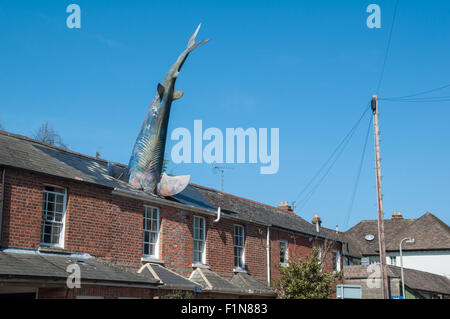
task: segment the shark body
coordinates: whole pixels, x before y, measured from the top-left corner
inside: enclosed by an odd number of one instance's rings
[[[186,187],[189,182],[190,176],[185,176],[171,177],[161,173],[163,165],[168,125],[172,102],[173,101],[182,97],[183,91],[175,91],[175,83],[181,68],[190,53],[197,47],[209,41],[209,39],[199,42],[194,42],[201,25],[199,25],[195,32],[189,40],[187,48],[181,53],[164,78],[162,82],[158,84],[157,92],[147,113],[137,138],[129,163],[129,184],[144,191],[164,196],[168,196],[176,194],[180,192]]]

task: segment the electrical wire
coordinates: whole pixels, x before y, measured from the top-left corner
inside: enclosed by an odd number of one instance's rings
[[[450,97],[434,97],[436,98],[424,99],[382,99],[383,101],[392,102],[396,102],[419,103],[424,103],[439,102],[443,102],[450,101]]]
[[[420,95],[426,94],[440,90],[450,87],[450,84],[448,84],[446,85],[432,89],[408,95],[397,97],[379,98],[379,100],[385,100],[402,99],[414,97]]]
[[[344,224],[344,229],[346,229],[352,212],[355,199],[358,188],[361,173],[364,160],[366,152],[370,131],[372,124],[373,117],[370,117],[369,124],[367,130],[364,144],[362,153],[356,178],[352,193],[351,198],[347,212]]]
[[[326,160],[315,174],[300,192],[295,199],[295,203],[299,198],[303,199],[300,202],[299,209],[303,207],[306,203],[312,196],[331,170],[337,160],[340,156],[355,132],[360,123],[366,114],[370,109],[370,102],[364,107],[364,111],[350,130],[344,137]],[[302,197],[302,196],[316,180],[334,157],[333,161],[325,173],[315,184],[303,198]]]
[[[382,68],[376,91],[378,95],[381,85],[383,78],[387,60],[388,55],[390,48],[392,37],[393,30],[397,14],[398,8],[399,0],[397,0],[395,4],[394,13],[391,25],[386,49],[382,66]]]

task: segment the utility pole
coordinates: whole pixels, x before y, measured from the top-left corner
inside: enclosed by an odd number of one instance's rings
[[[381,267],[382,287],[383,299],[389,299],[388,286],[386,260],[385,240],[384,235],[384,225],[383,210],[382,199],[381,176],[380,154],[379,135],[378,112],[378,105],[377,96],[374,94],[371,102],[371,106],[373,113],[374,132],[375,142],[375,149],[376,171],[377,197],[378,219],[378,229],[379,249],[380,263]]]

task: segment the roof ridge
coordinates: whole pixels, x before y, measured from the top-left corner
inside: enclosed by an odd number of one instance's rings
[[[53,145],[48,144],[38,140],[22,135],[2,130],[0,130],[0,135],[2,135],[22,140],[29,142],[34,143],[53,149],[60,151],[61,151],[82,157],[106,163],[110,162],[116,165],[126,167],[126,165],[117,162],[109,161],[105,159],[95,157],[67,149]]]
[[[248,202],[264,206],[277,210],[281,212],[289,214],[290,213],[288,213],[282,209],[279,208],[271,205],[259,202],[249,199],[239,196],[224,192],[219,190],[204,186],[192,183],[189,184],[192,185],[192,186],[222,194],[226,196],[228,196],[243,200]],[[298,215],[294,213],[289,215],[295,215],[299,217]]]

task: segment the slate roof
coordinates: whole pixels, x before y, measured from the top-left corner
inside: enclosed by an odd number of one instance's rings
[[[413,269],[404,268],[404,274],[405,286],[415,290],[439,293],[450,295],[450,280],[444,276],[439,275]],[[373,278],[374,270],[372,269],[368,269],[368,267],[380,266],[378,263],[377,265],[363,266],[359,265],[353,266],[344,266],[343,271],[344,279],[366,279],[369,275]],[[393,265],[387,265],[387,275],[391,278],[401,278],[401,268]]]
[[[309,235],[338,240],[336,236],[334,236],[330,233],[326,232],[321,229],[319,233],[316,233],[315,226],[305,220],[299,216],[294,214],[290,214],[278,208],[260,203],[240,197],[202,186],[192,184],[213,206],[220,207],[223,213],[226,214],[233,215],[242,217],[247,220],[267,225],[271,225],[297,232],[300,232]]]
[[[402,245],[402,250],[433,250],[450,249],[450,227],[430,212],[428,212],[417,219],[388,219],[384,220],[386,251],[398,251],[400,242],[404,237],[414,237],[416,242],[414,244],[410,243]],[[360,256],[374,255],[378,255],[378,225],[377,220],[364,220],[346,231],[343,236],[352,246],[352,255],[360,254]],[[368,234],[374,235],[374,240],[368,241],[364,238]]]
[[[133,187],[123,180],[112,177],[108,173],[108,161],[74,152],[59,147],[51,146],[29,138],[0,130],[0,166],[19,168],[50,175],[94,184],[140,196],[141,198],[156,199],[161,197],[146,193]],[[240,219],[251,221],[265,225],[271,225],[309,235],[338,240],[335,236],[323,231],[316,233],[314,226],[295,214],[289,214],[275,207],[256,202],[197,185],[191,184],[181,193],[165,199],[176,201],[184,205],[215,212],[219,206],[224,214]],[[113,176],[117,176],[128,167],[121,164],[112,163]]]
[[[175,289],[190,290],[195,290],[197,284],[170,270],[160,265],[152,263],[148,263],[141,267],[141,269],[137,272],[161,282],[162,284],[161,288]]]
[[[262,295],[268,295],[275,296],[276,292],[268,287],[268,286],[260,282],[253,277],[246,273],[240,273],[240,272],[235,274],[231,280],[231,283],[247,291],[248,293]]]
[[[124,181],[111,177],[108,173],[108,161],[101,159],[74,152],[58,147],[48,145],[26,137],[6,132],[0,130],[0,165],[24,169],[46,174],[85,182],[103,186],[114,189],[114,188],[132,191],[138,191]],[[114,164],[116,165],[120,167],[120,164]],[[121,165],[124,169],[126,167]]]
[[[113,264],[101,261],[94,258],[87,258],[82,256],[70,255],[59,255],[45,254],[33,251],[15,252],[8,252],[2,251],[0,254],[0,278],[7,279],[18,278],[22,278],[42,280],[50,280],[61,279],[64,283],[70,273],[66,271],[68,265],[76,263],[80,267],[81,275],[81,284],[88,282],[106,282],[111,285],[115,284],[135,284],[153,287],[160,285],[158,280],[138,274],[133,271],[124,269],[113,265]]]
[[[233,284],[229,281],[221,277],[216,273],[208,269],[204,268],[196,268],[191,274],[189,279],[194,282],[201,286],[203,291],[207,291],[223,293],[242,294],[248,294],[249,292],[245,289],[239,287]]]

